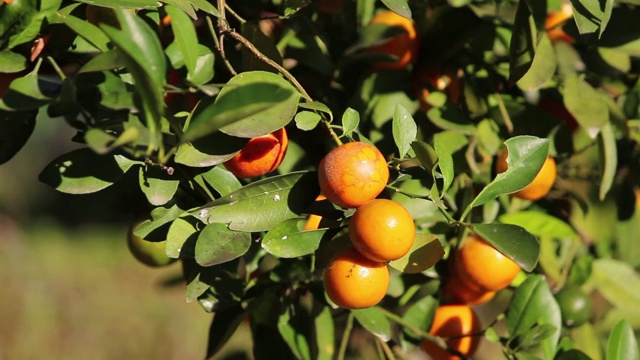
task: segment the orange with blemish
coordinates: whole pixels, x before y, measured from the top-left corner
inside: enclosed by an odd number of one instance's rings
[[[352,142],[341,145],[329,152],[321,161],[318,168],[318,174],[321,191],[332,203],[345,208],[353,208],[358,207],[378,196],[386,186],[389,176],[389,171],[385,159],[376,147],[362,142]]]

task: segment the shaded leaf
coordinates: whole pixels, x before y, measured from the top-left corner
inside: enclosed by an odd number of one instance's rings
[[[508,224],[472,224],[475,232],[500,252],[515,262],[523,269],[529,272],[533,271],[538,261],[540,253],[540,245],[538,239],[521,227],[516,225]]]
[[[171,18],[171,26],[173,30],[174,37],[174,41],[181,53],[185,66],[190,74],[195,74],[196,67],[196,63],[198,56],[198,40],[192,20],[186,13],[177,7],[170,5],[163,7],[167,13]]]
[[[214,357],[228,341],[235,332],[247,315],[246,311],[239,305],[237,305],[228,309],[216,312],[210,325],[207,347],[206,359],[213,359]]]
[[[204,227],[198,236],[195,246],[195,259],[198,264],[202,266],[212,266],[232,260],[245,254],[251,245],[251,235],[248,233],[231,231],[224,224],[216,223],[211,223]]]
[[[9,112],[0,110],[0,164],[5,163],[13,158],[22,148],[30,137],[35,127],[37,111],[21,112]]]
[[[402,272],[412,274],[419,273],[428,269],[435,265],[444,255],[444,250],[440,242],[436,236],[432,234],[426,234],[418,233],[412,246],[408,253],[399,259],[389,262],[389,266]]]
[[[363,326],[365,329],[385,342],[391,340],[391,326],[389,321],[383,313],[376,307],[370,307],[370,308],[351,310],[359,324]]]
[[[273,255],[283,258],[292,258],[306,255],[314,253],[318,248],[321,240],[327,230],[305,231],[301,231],[298,224],[306,219],[294,218],[283,221],[277,224],[269,230],[263,239],[261,244],[263,248]]]
[[[383,4],[385,4],[389,9],[402,16],[408,19],[412,19],[412,15],[411,10],[408,4],[407,0],[382,0]]]

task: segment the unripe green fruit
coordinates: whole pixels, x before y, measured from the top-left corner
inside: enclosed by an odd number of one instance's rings
[[[140,222],[135,222],[130,228],[128,232],[127,239],[128,246],[131,253],[137,260],[146,265],[152,267],[159,267],[168,265],[172,263],[176,260],[168,257],[165,251],[166,241],[161,241],[157,242],[144,240],[144,239],[134,234],[133,231]]]
[[[587,322],[591,317],[593,310],[593,305],[590,297],[583,292],[579,287],[571,285],[567,285],[559,292],[555,296],[561,311],[563,322],[567,327],[577,327]]]

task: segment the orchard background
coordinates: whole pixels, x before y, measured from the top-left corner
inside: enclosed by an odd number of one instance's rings
[[[637,359],[640,292],[639,140],[640,108],[640,3],[636,0],[513,1],[341,0],[303,1],[4,0],[0,6],[0,275],[4,286],[0,304],[0,359],[55,358],[419,358],[438,350],[478,359]],[[415,221],[416,236],[409,253],[384,265],[392,275],[381,302],[358,310],[337,307],[325,291],[323,273],[334,257],[351,246],[350,223],[358,206],[319,200],[321,159],[338,145],[355,141],[375,145],[387,162],[389,180],[377,196],[402,205]],[[265,137],[276,155],[263,173],[239,173],[229,164],[254,138]],[[490,284],[490,269],[504,269],[483,250],[468,251],[477,237],[489,253],[516,263],[514,277],[503,285]],[[461,333],[436,333],[437,309],[453,304],[464,310],[448,325],[474,323]],[[539,180],[552,187],[524,196]],[[550,173],[543,169],[550,160],[558,167]],[[144,268],[136,259],[161,268]]]

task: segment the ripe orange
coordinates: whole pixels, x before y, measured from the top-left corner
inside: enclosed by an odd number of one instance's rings
[[[349,223],[349,236],[354,247],[363,255],[371,260],[384,262],[398,259],[405,255],[411,248],[414,242],[416,229],[413,219],[407,210],[401,205],[391,200],[383,199],[374,199],[359,207],[354,214]]]
[[[304,228],[305,231],[310,230],[317,230],[322,219],[323,218],[319,215],[311,214],[307,220],[307,221]],[[326,199],[326,196],[325,196],[321,194],[316,198],[316,201],[321,201]]]
[[[539,172],[531,183],[521,190],[512,194],[514,196],[523,199],[534,201],[545,197],[551,189],[555,181],[557,174],[557,169],[555,160],[552,157],[548,157]],[[508,155],[508,151],[506,149],[500,153],[496,163],[496,173],[502,173],[508,169],[507,159]]]
[[[459,279],[469,287],[474,288],[479,288],[485,291],[498,291],[507,287],[515,278],[521,270],[517,264],[498,251],[481,238],[475,235],[470,235],[454,257],[454,270]]]
[[[437,308],[435,314],[429,333],[433,335],[446,338],[451,337],[457,337],[446,341],[448,346],[458,351],[466,357],[472,356],[477,348],[480,338],[477,336],[463,336],[474,334],[481,330],[480,320],[473,310],[468,305],[442,305]],[[424,340],[421,344],[421,349],[431,356],[434,359],[440,360],[459,359],[459,357],[445,350],[440,348],[428,340]]]
[[[449,304],[459,304],[471,306],[475,306],[483,304],[493,299],[496,293],[495,291],[487,291],[480,288],[470,286],[461,280],[455,272],[450,273],[448,277],[445,280],[443,286],[443,294]]]
[[[266,174],[275,170],[281,163],[286,153],[288,146],[288,136],[284,127],[269,134],[253,138],[235,155],[230,159],[224,163],[225,167],[236,176],[242,178],[250,178]]]
[[[381,45],[375,46],[367,50],[369,53],[381,53],[396,56],[397,60],[393,62],[377,62],[373,64],[375,68],[381,70],[397,70],[405,68],[409,64],[413,63],[417,55],[419,42],[413,21],[399,15],[392,11],[389,10],[380,12],[374,16],[369,25],[383,24],[394,27],[400,27],[406,32],[390,39]]]
[[[345,208],[353,208],[358,207],[378,196],[386,185],[389,178],[389,170],[382,154],[374,146],[360,142],[351,142],[342,145],[329,152],[321,161],[318,168],[318,174],[321,191],[332,203]]]
[[[365,308],[373,306],[379,303],[385,295],[389,285],[390,279],[389,271],[386,264],[382,262],[375,262],[365,257],[352,248],[349,248],[338,254],[330,263],[326,269],[324,275],[324,287],[330,299],[337,305],[345,308],[354,309]]]
[[[457,76],[455,70],[449,69],[442,71],[431,66],[422,66],[416,73],[414,84],[416,95],[419,101],[421,110],[426,112],[431,109],[432,106],[426,101],[430,93],[434,89],[445,93],[454,105],[459,103],[462,91],[462,84],[461,79]]]
[[[548,35],[552,42],[564,41],[571,44],[575,42],[575,39],[566,33],[562,28],[562,27],[567,21],[573,17],[573,9],[571,3],[564,3],[560,11],[553,12],[549,13],[546,19],[545,26]]]

